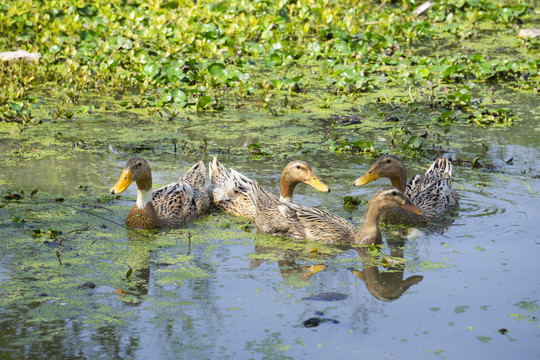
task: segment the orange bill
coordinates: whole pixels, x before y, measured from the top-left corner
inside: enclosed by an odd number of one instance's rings
[[[127,189],[128,187],[133,181],[131,178],[131,170],[127,168],[125,168],[122,173],[119,180],[118,181],[115,185],[115,186],[110,189],[110,193],[113,194],[117,194],[121,193]]]
[[[421,209],[420,209],[411,203],[406,203],[400,206],[402,208],[413,213],[418,215],[422,215],[424,214]]]
[[[325,184],[318,179],[314,174],[303,182],[313,187],[319,191],[324,192],[330,192],[330,188]]]

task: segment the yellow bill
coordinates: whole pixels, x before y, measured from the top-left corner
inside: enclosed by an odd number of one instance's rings
[[[115,185],[115,186],[110,189],[110,193],[113,194],[117,194],[121,193],[127,189],[128,187],[133,181],[131,178],[131,170],[126,168],[125,168],[122,173],[119,180],[118,181]]]
[[[316,264],[318,265],[313,265],[309,267],[309,272],[313,275],[321,271],[325,270],[327,266],[324,264]]]
[[[325,184],[318,179],[314,174],[303,182],[313,187],[319,191],[324,192],[330,192],[330,188]]]
[[[380,177],[376,171],[370,171],[357,179],[353,182],[353,186],[361,186],[367,184],[372,181],[379,178]]]

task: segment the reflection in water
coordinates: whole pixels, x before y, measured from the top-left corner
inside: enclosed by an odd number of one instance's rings
[[[314,257],[312,253],[298,249],[285,248],[278,245],[272,246],[264,244],[264,240],[262,241],[256,242],[253,256],[250,258],[249,263],[250,271],[261,265],[263,262],[271,259],[277,262],[281,276],[285,280],[293,280],[290,278],[296,278],[300,280],[307,281],[313,276],[319,272],[325,270],[327,266],[324,264],[304,265],[297,262],[300,261],[313,260]]]
[[[359,255],[362,259],[363,267],[362,271],[356,270],[352,270],[353,274],[364,282],[369,292],[376,298],[383,301],[394,301],[401,297],[404,292],[411,286],[416,284],[423,280],[423,276],[419,275],[413,275],[404,280],[404,268],[401,263],[393,261],[388,261],[388,270],[383,272],[379,270],[377,259],[369,252],[368,248],[356,248]],[[403,246],[396,246],[393,244],[390,248],[392,257],[403,258]]]
[[[393,259],[402,259],[404,254],[404,240],[388,240],[390,251],[390,259],[386,258],[385,263],[387,270],[380,272],[379,267],[380,261],[370,252],[369,247],[353,247],[360,257],[363,265],[362,270],[352,270],[352,274],[362,280],[371,294],[376,298],[383,301],[394,301],[400,297],[412,286],[423,280],[423,275],[414,275],[404,279],[404,270],[403,261]],[[273,260],[277,262],[282,278],[289,281],[291,277],[306,281],[310,279],[317,273],[327,268],[327,264],[323,263],[312,265],[306,265],[301,262],[326,261],[334,260],[339,253],[352,248],[340,246],[327,245],[323,254],[308,246],[286,247],[291,244],[290,240],[284,240],[282,244],[278,243],[272,246],[264,238],[259,237],[260,241],[256,243],[255,250],[250,259],[250,269],[254,269],[265,261]],[[329,297],[328,302],[337,299]],[[321,244],[313,244],[316,246]]]

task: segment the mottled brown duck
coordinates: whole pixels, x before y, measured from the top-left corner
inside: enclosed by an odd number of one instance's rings
[[[417,174],[407,182],[407,171],[405,166],[399,158],[391,155],[383,155],[374,163],[364,175],[354,181],[353,186],[361,186],[381,177],[389,178],[393,186],[401,190],[411,201],[415,205],[422,210],[423,215],[416,214],[394,207],[387,210],[381,217],[381,221],[396,224],[415,224],[435,221],[454,211],[458,208],[459,198],[451,183],[452,171],[452,165],[447,158],[439,158],[434,161],[423,177]]]
[[[310,240],[342,244],[360,244],[365,245],[380,242],[381,238],[379,227],[380,215],[391,207],[398,207],[417,214],[422,214],[421,210],[414,206],[408,198],[398,189],[393,187],[382,189],[372,196],[365,209],[364,221],[360,228],[356,228],[353,224],[341,217],[329,212],[314,208],[288,203],[282,203],[277,206],[283,220],[288,226],[283,225],[271,227],[272,222],[260,220],[272,217],[273,213],[268,214],[267,207],[268,199],[264,190],[255,182],[252,198],[257,207],[256,225],[259,231],[270,234],[295,238],[304,238]],[[282,230],[286,228],[286,233]]]
[[[212,200],[213,204],[219,209],[237,216],[241,216],[253,220],[256,216],[256,211],[255,206],[251,200],[249,195],[252,190],[252,186],[254,181],[232,169],[229,171],[214,157],[213,161],[209,163],[210,185]],[[265,190],[268,196],[272,201],[273,207],[282,202],[291,202],[296,185],[303,183],[307,184],[322,192],[329,192],[331,189],[319,180],[312,169],[305,161],[290,161],[285,167],[281,175],[280,184],[280,198]]]
[[[116,185],[109,190],[113,194],[119,194],[126,190],[132,182],[136,183],[138,190],[136,202],[125,220],[126,226],[139,229],[151,229],[175,227],[190,221],[207,211],[210,205],[210,197],[208,191],[205,187],[205,166],[202,161],[192,166],[185,174],[177,180],[156,190],[152,191],[152,176],[150,167],[146,159],[135,157],[128,160]]]

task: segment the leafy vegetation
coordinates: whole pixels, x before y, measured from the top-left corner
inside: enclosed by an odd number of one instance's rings
[[[472,100],[467,90],[469,82],[484,83],[511,82],[511,86],[530,91],[539,91],[539,62],[537,40],[522,40],[509,33],[514,25],[528,20],[534,14],[532,2],[520,1],[503,2],[488,0],[446,1],[435,2],[425,13],[417,14],[413,10],[420,4],[415,1],[381,3],[369,1],[346,3],[335,0],[309,0],[272,2],[168,1],[100,1],[91,3],[51,0],[36,2],[17,0],[0,5],[0,49],[13,50],[20,48],[43,54],[39,64],[18,63],[0,65],[0,119],[17,123],[22,129],[40,122],[33,115],[33,109],[44,105],[33,95],[37,89],[64,99],[64,103],[50,113],[53,119],[73,117],[83,94],[127,95],[132,99],[124,102],[124,107],[162,109],[167,118],[177,117],[178,109],[189,108],[202,111],[241,107],[248,100],[274,112],[273,98],[279,95],[297,96],[325,88],[329,94],[357,97],[366,92],[393,86],[421,89],[431,82],[431,94],[427,95],[427,105],[440,108],[440,120],[460,119],[462,108],[470,106]],[[472,51],[453,51],[453,47],[461,41],[478,40],[486,36],[485,29],[498,32],[505,38],[505,46],[523,54],[510,60]],[[427,55],[429,48],[438,50],[437,56]],[[485,124],[479,117],[476,113],[473,123]]]

